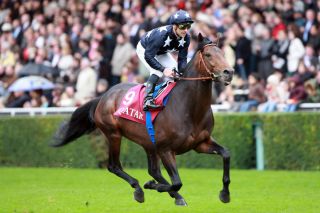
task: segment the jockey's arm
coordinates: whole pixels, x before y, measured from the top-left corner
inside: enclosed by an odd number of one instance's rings
[[[184,69],[187,64],[188,47],[188,46],[185,47],[185,48],[179,51],[178,56],[178,72],[180,72]]]

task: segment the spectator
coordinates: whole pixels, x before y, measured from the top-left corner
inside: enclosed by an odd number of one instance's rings
[[[10,93],[5,103],[5,106],[11,108],[22,108],[26,102],[30,101],[31,99],[31,98],[28,94],[23,91],[18,91]]]
[[[277,89],[278,91],[279,101],[277,106],[277,110],[282,112],[286,110],[286,104],[289,99],[290,92],[289,91],[289,84],[287,80],[283,80],[282,82],[281,80]]]
[[[79,57],[89,57],[89,53],[90,47],[89,41],[85,39],[80,39],[79,44],[78,43],[79,47],[78,50],[75,52],[79,53]]]
[[[293,22],[294,20],[294,2],[290,1],[283,1],[283,8],[282,6],[283,10],[281,12],[281,16],[285,25],[289,25],[288,24]],[[297,2],[299,1],[294,1]]]
[[[13,66],[8,66],[3,68],[4,70],[4,76],[2,77],[3,85],[5,88],[9,88],[9,87],[17,78],[15,71]]]
[[[287,73],[287,59],[286,57],[288,53],[289,44],[290,44],[289,40],[287,36],[287,31],[285,30],[282,30],[278,31],[275,43],[274,43],[272,52],[273,52],[272,58],[273,68],[275,69],[282,70],[280,71],[284,74]]]
[[[24,108],[37,107],[47,107],[49,106],[49,102],[47,98],[44,96],[43,92],[44,91],[40,89],[38,90],[33,90],[29,92],[30,97],[31,99],[24,103],[23,106]]]
[[[156,9],[152,5],[148,5],[145,9],[145,14],[144,21],[141,26],[142,29],[146,32],[147,32],[153,29],[154,28],[161,27],[159,26],[163,25],[160,20],[156,13],[157,13]]]
[[[267,100],[266,102],[261,104],[259,107],[259,111],[262,112],[273,112],[277,110],[277,106],[280,102],[279,92],[278,90],[279,84],[282,78],[282,73],[277,70],[274,73],[268,77],[266,86],[265,93]]]
[[[7,41],[2,41],[1,43],[1,47],[0,52],[1,50],[0,59],[0,65],[5,67],[8,66],[14,66],[16,63],[15,55],[14,54],[10,47],[10,43]]]
[[[77,52],[82,50],[79,48],[80,38],[82,27],[81,23],[75,23],[72,27],[70,35],[70,40],[73,53],[74,52]]]
[[[75,94],[75,90],[73,86],[69,85],[68,84],[65,88],[65,89],[61,96],[60,101],[57,106],[66,107],[74,107],[76,105]]]
[[[306,81],[314,77],[315,74],[309,70],[307,68],[302,60],[299,63],[298,69],[296,73],[292,76],[297,76],[298,80],[299,78],[302,84]]]
[[[138,12],[134,14],[133,15],[133,21],[131,26],[130,27],[130,41],[133,47],[136,47],[139,41],[141,36],[145,31],[145,30],[142,31],[143,18],[142,13]]]
[[[126,35],[123,33],[119,33],[117,37],[117,42],[113,55],[111,62],[112,68],[111,86],[112,86],[121,82],[122,69],[129,61],[133,55],[134,55],[135,51],[128,39]]]
[[[307,94],[301,80],[298,76],[294,76],[288,79],[289,89],[289,98],[286,103],[285,112],[292,112],[296,111],[297,108],[299,103],[307,98]]]
[[[288,23],[288,25],[293,24],[294,24],[300,28],[304,28],[303,27],[305,23],[304,14],[304,9],[295,9],[294,11],[293,18],[294,16],[294,21],[290,23]]]
[[[128,83],[133,83],[135,80],[135,75],[136,77],[134,65],[131,61],[127,62],[125,66],[122,69],[121,74],[122,72],[121,78],[121,82]]]
[[[306,100],[306,102],[317,103],[319,103],[320,101],[320,72],[317,72],[316,78],[311,79],[306,82],[305,83],[304,85],[306,93],[308,94],[308,96]]]
[[[305,44],[309,41],[310,29],[311,31],[312,25],[313,25],[317,24],[316,23],[316,18],[315,13],[313,9],[308,9],[306,12],[306,21],[304,27],[303,35],[302,39]]]
[[[305,51],[304,45],[303,44],[299,37],[300,35],[300,33],[298,27],[295,25],[293,24],[288,27],[288,32],[290,43],[287,58],[289,76],[291,76],[296,72],[298,68],[299,62],[303,56]]]
[[[217,99],[217,103],[219,104],[226,105],[232,111],[238,111],[238,105],[235,101],[234,92],[233,86],[228,86],[222,91]]]
[[[279,31],[282,31],[286,29],[286,27],[282,20],[280,16],[280,14],[270,13],[270,15],[274,17],[274,22],[272,28],[272,33],[271,31],[272,37],[273,39],[277,38]]]
[[[249,88],[248,100],[242,103],[239,110],[241,112],[247,112],[253,110],[253,109],[258,107],[258,105],[265,102],[266,100],[264,92],[264,87],[262,83],[261,84],[261,79],[259,75],[256,73],[251,73],[248,78]]]
[[[64,90],[64,86],[60,84],[56,84],[55,87],[52,92],[52,101],[51,105],[56,107],[59,106],[60,106],[61,98],[62,94]]]
[[[234,67],[235,65],[236,58],[234,48],[233,50],[233,46],[235,46],[236,42],[236,36],[235,32],[233,28],[229,28],[227,31],[227,33],[225,38],[223,41],[222,50],[224,51],[225,55],[225,57],[227,61],[230,66]]]
[[[66,45],[62,47],[61,56],[57,65],[60,70],[60,77],[62,77],[69,74],[71,72],[73,64],[73,56],[72,56],[70,47],[67,43]]]
[[[102,96],[108,89],[109,86],[107,81],[104,79],[99,79],[97,84],[96,95],[98,97]]]
[[[310,33],[309,37],[308,42],[307,44],[312,47],[314,48],[314,49],[316,53],[319,49],[320,51],[320,33],[319,26],[317,25],[312,25],[311,30],[310,28]],[[318,13],[320,14],[320,12]],[[320,17],[320,15],[318,16]]]
[[[236,24],[237,25],[234,25],[237,37],[237,42],[235,47],[236,61],[236,72],[242,79],[246,80],[250,72],[250,68],[251,50],[251,41],[244,36],[244,33],[242,28],[240,25]]]
[[[312,73],[315,73],[319,64],[319,60],[318,59],[315,55],[315,50],[312,45],[307,44],[305,47],[305,54],[303,58],[303,62],[306,67],[306,69]]]
[[[81,69],[77,79],[76,86],[76,91],[75,98],[76,96],[77,105],[81,105],[85,103],[95,97],[96,87],[97,78],[97,74],[92,68],[90,64],[90,62],[88,58],[83,58],[81,61]]]
[[[264,82],[265,82],[268,77],[272,72],[272,62],[271,60],[272,50],[274,43],[273,39],[271,37],[270,31],[266,26],[261,33],[261,39],[258,44],[256,44],[257,67],[257,71]]]

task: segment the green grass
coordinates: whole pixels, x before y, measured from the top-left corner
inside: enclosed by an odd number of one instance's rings
[[[174,200],[166,193],[161,194],[155,191],[145,190],[145,203],[140,204],[133,200],[133,189],[126,183],[114,175],[103,170],[73,169],[21,168],[0,168],[0,212],[32,212],[36,213],[41,212],[88,212],[92,213],[99,212],[119,212],[124,213],[139,212],[182,212],[186,212],[245,213],[265,212],[270,213],[289,213],[293,212],[302,213],[320,212],[320,172],[303,172],[269,171],[264,172],[231,170],[231,203],[225,205],[219,201],[218,194],[222,187],[222,170],[202,170],[180,169],[180,175],[184,184],[180,192],[188,203],[188,207],[179,207],[174,205]],[[137,178],[141,184],[151,179],[147,174],[147,170],[137,170],[131,169],[126,171]]]

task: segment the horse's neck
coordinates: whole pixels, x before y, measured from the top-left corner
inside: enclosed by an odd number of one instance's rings
[[[183,111],[191,115],[198,116],[204,115],[210,109],[212,96],[212,81],[196,80],[181,80],[177,82],[176,89],[176,95],[174,98],[180,109],[184,108]],[[196,65],[192,62],[186,70],[185,77],[190,78],[194,78],[201,77],[197,71],[196,71]]]

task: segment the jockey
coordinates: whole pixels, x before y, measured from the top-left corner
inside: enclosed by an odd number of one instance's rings
[[[182,9],[170,16],[170,25],[163,26],[152,30],[143,35],[137,46],[137,54],[139,58],[150,72],[150,76],[146,85],[146,93],[143,104],[143,110],[146,111],[162,108],[162,106],[156,105],[153,98],[153,92],[158,81],[163,75],[168,76],[172,76],[174,69],[180,71],[186,66],[187,62],[188,49],[190,42],[190,35],[187,33],[190,28],[193,21],[188,13]],[[178,51],[178,63],[169,52]]]

